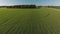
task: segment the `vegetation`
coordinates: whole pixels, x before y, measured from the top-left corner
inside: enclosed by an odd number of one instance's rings
[[[14,5],[12,6],[0,6],[0,8],[36,8],[36,5]]]
[[[47,8],[43,8],[43,7],[39,9],[20,9],[6,8],[0,8],[0,34],[60,34],[60,11],[56,10],[49,8],[51,9]]]
[[[53,8],[60,9],[60,6],[48,6],[48,8]]]

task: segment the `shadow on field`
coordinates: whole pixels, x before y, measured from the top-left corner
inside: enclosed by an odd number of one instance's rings
[[[45,16],[43,17],[48,17],[50,14],[49,13]]]

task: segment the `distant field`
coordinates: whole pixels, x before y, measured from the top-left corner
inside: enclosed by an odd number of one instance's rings
[[[5,8],[0,8],[0,34],[60,34],[60,11],[59,10],[55,10],[50,8],[46,8],[34,9],[11,9],[7,8],[9,9]]]

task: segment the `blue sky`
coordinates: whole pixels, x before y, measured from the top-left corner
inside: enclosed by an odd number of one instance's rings
[[[19,4],[31,4],[42,5],[60,5],[60,0],[0,0],[0,5],[8,5]]]

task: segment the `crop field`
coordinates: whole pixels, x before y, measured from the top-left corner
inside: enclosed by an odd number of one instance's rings
[[[15,8],[17,9],[11,8],[0,8],[0,34],[60,34],[60,10],[59,9],[47,8],[31,9],[19,9]]]

